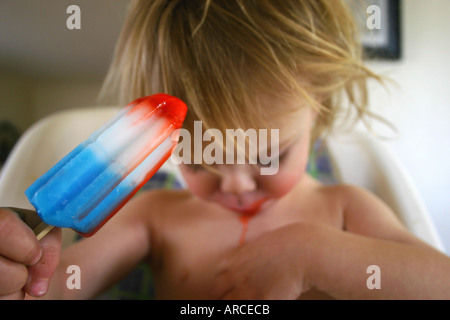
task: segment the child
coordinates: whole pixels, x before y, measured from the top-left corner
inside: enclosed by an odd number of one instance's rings
[[[93,298],[130,271],[139,261],[146,260],[152,267],[157,297],[163,299],[267,298],[272,299],[323,298],[413,298],[450,298],[450,259],[416,238],[404,228],[390,209],[373,195],[356,187],[344,185],[324,186],[305,173],[311,141],[328,131],[342,112],[344,97],[359,120],[371,115],[367,108],[367,80],[382,80],[362,65],[360,48],[350,13],[341,0],[213,0],[197,1],[175,0],[139,0],[132,4],[105,87],[120,94],[122,104],[152,93],[167,92],[185,101],[190,108],[184,126],[192,134],[195,121],[201,121],[204,129],[214,128],[225,135],[226,129],[279,129],[279,142],[266,146],[278,159],[279,166],[276,174],[262,175],[259,170],[267,164],[262,162],[239,164],[181,164],[180,168],[189,190],[152,191],[141,194],[131,201],[96,234],[65,249],[59,258],[59,230],[53,231],[38,244],[33,235],[10,211],[0,210],[0,267],[1,271],[0,294],[7,298],[23,298],[23,286],[28,296],[69,299]],[[82,289],[68,291],[66,270],[69,265],[78,265],[82,273]],[[366,272],[371,265],[378,266],[381,287],[370,291]]]

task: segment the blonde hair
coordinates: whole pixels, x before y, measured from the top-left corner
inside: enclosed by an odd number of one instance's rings
[[[118,95],[118,103],[123,105],[139,97],[160,92],[164,92],[178,97],[187,103],[189,109],[184,128],[192,129],[193,120],[202,120],[204,128],[257,128],[266,126],[268,120],[291,111],[278,106],[263,107],[262,94],[282,99],[299,98],[298,108],[308,105],[319,113],[313,135],[314,139],[332,127],[337,115],[346,110],[356,111],[356,119],[363,119],[374,115],[368,110],[368,95],[367,82],[370,78],[381,82],[380,77],[364,66],[357,28],[350,10],[342,0],[206,0],[202,1],[182,0],[137,0],[132,2],[124,27],[117,45],[114,59],[104,85],[104,90]],[[347,102],[350,108],[345,108],[343,101]]]

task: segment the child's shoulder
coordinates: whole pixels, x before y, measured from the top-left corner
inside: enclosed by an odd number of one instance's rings
[[[327,196],[335,198],[339,200],[344,208],[348,211],[354,211],[360,209],[364,209],[364,211],[374,207],[379,210],[383,207],[383,210],[390,210],[386,204],[376,195],[370,191],[361,187],[355,185],[345,184],[337,184],[333,185],[321,185],[319,188],[320,192]]]
[[[318,181],[311,177],[307,176],[306,182],[305,184],[307,192],[306,191],[307,196],[316,200],[318,196],[323,200],[337,202],[342,206],[345,206],[355,201],[372,201],[375,196],[368,191],[358,186],[347,184],[340,183],[334,184],[324,184]],[[300,192],[304,192],[305,188],[299,190]]]
[[[336,184],[332,185],[319,185],[316,189],[317,194],[321,197],[323,201],[327,201],[329,203],[333,203],[339,207],[344,215],[343,217],[345,220],[352,219],[356,217],[360,218],[362,216],[368,217],[374,215],[379,217],[384,216],[395,216],[395,214],[392,210],[381,198],[369,191],[361,187],[348,184]]]
[[[337,200],[341,206],[343,215],[344,229],[347,231],[372,237],[410,243],[423,243],[416,238],[407,230],[394,210],[386,204],[383,200],[373,193],[363,188],[357,186],[342,184],[343,185],[324,186],[320,187],[322,191]]]
[[[140,202],[142,205],[147,206],[149,210],[159,211],[164,210],[164,211],[171,210],[175,207],[185,205],[192,201],[192,195],[187,190],[161,189],[153,189],[149,190],[143,191],[136,197],[136,201]]]
[[[152,189],[150,190],[140,191],[127,206],[127,211],[131,211],[131,215],[134,215],[151,230],[155,230],[160,229],[162,225],[176,224],[182,215],[179,213],[187,212],[189,207],[191,207],[192,197],[188,191],[184,190],[156,189]]]
[[[306,185],[311,192],[316,195],[328,198],[332,198],[341,202],[345,204],[349,204],[355,201],[380,201],[376,196],[369,191],[361,187],[354,185],[342,183],[328,184],[324,184],[308,176],[308,180]]]

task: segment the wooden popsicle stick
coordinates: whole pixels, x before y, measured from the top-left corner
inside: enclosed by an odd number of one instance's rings
[[[38,226],[33,229],[33,231],[39,241],[40,240],[51,231],[54,227],[54,226],[49,225],[44,222],[41,222]]]

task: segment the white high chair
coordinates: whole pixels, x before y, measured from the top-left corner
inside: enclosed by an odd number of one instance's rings
[[[402,165],[393,151],[387,144],[360,130],[356,130],[351,133],[336,135],[327,139],[327,147],[335,173],[336,178],[340,181],[362,187],[374,193],[393,209],[405,226],[418,237],[442,252],[446,252],[444,246],[431,219],[430,215],[411,178]]]
[[[427,211],[418,193],[411,180],[391,150],[381,143],[363,133],[357,132],[350,134],[331,138],[327,140],[327,147],[339,181],[361,186],[373,192],[386,202],[398,215],[407,228],[418,237],[425,241],[439,250],[445,251]],[[65,155],[116,114],[119,108],[115,107],[97,108],[78,109],[58,112],[39,121],[25,132],[11,153],[0,174],[0,206],[22,207],[32,209],[31,205],[23,193],[36,179],[50,168]],[[182,181],[181,175],[171,161],[167,161],[161,169],[173,172]],[[66,230],[64,234],[63,246],[70,243],[74,233]]]

